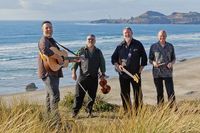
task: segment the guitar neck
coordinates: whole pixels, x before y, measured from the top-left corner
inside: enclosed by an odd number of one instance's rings
[[[134,75],[133,75],[124,68],[123,67],[123,71],[128,75],[133,78],[134,78]]]
[[[64,60],[79,60],[81,58],[79,57],[64,57]]]

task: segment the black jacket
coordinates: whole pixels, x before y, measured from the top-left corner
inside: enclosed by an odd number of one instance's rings
[[[127,48],[127,45],[125,41],[123,41],[118,45],[113,54],[111,58],[111,61],[114,66],[115,63],[122,64],[131,74],[139,73],[140,66],[144,66],[147,65],[147,56],[144,48],[141,42],[137,40],[133,39],[132,39],[130,44]],[[123,75],[121,76],[131,78],[126,75],[127,74],[122,73],[122,74]]]

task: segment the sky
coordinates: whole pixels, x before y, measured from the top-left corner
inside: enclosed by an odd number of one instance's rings
[[[168,15],[174,12],[187,12],[191,11],[200,13],[200,7],[199,9],[200,1],[198,0],[0,0],[0,20],[61,20],[65,21],[82,20],[89,20],[106,19],[127,18],[139,16],[147,11],[158,11],[166,15]]]

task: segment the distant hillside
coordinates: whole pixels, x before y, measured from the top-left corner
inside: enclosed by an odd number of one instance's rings
[[[132,17],[129,19],[103,19],[92,21],[90,22],[93,23],[122,23],[139,24],[200,24],[200,13],[196,12],[183,13],[175,12],[168,16],[158,12],[152,11],[148,11],[136,17]]]
[[[175,12],[171,14],[172,15],[167,16],[170,20],[172,24],[200,24],[200,13],[196,12],[182,13]]]

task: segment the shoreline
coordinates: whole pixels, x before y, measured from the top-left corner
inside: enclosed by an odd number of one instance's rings
[[[200,99],[200,74],[199,76],[200,70],[200,57],[196,57],[194,58],[188,59],[181,61],[177,61],[177,62],[174,66],[174,73],[173,77],[174,81],[175,94],[177,102],[185,100],[193,100]],[[46,97],[45,89],[41,89],[39,90],[27,92],[23,92],[12,94],[6,94],[0,95],[0,99],[4,101],[9,104],[13,103],[14,98],[15,99],[20,100],[26,99],[31,103],[35,103],[44,104],[45,102],[45,95]],[[156,103],[156,90],[153,82],[153,78],[152,75],[151,70],[147,70],[143,71],[142,75],[142,82],[143,100],[145,104],[151,104],[155,105]],[[98,94],[100,94],[104,97],[106,101],[116,104],[121,105],[120,91],[118,77],[116,72],[116,77],[111,77],[108,81],[108,85],[110,85],[112,89],[110,93],[105,95],[103,95],[100,91],[100,89],[98,89]],[[69,85],[62,87],[60,87],[60,91],[61,99],[62,100],[66,94],[70,92],[74,94],[75,90],[75,84],[73,85]],[[165,88],[164,89],[165,101],[167,101],[167,98]],[[133,93],[131,88],[131,96],[133,96]]]

